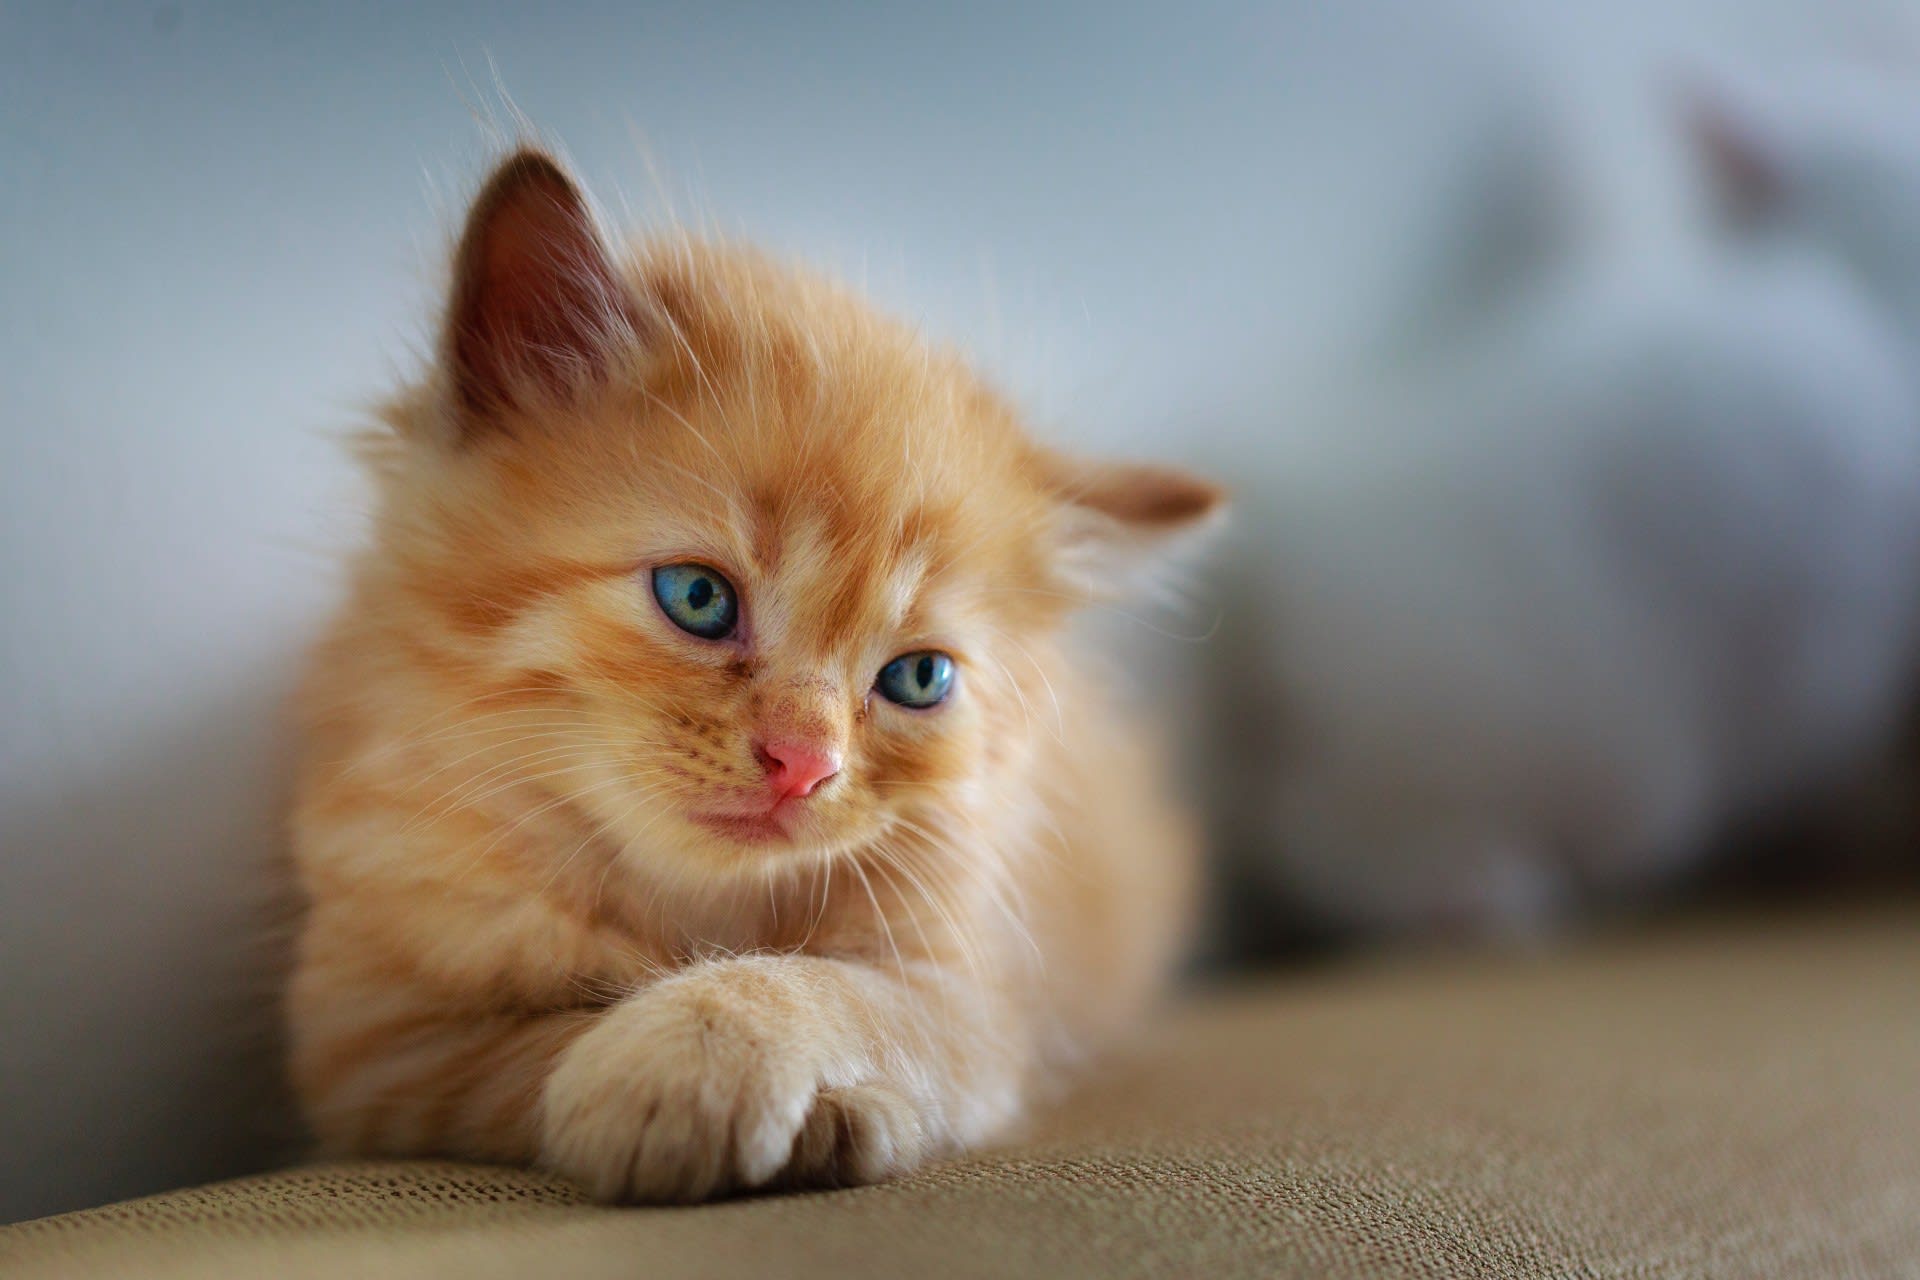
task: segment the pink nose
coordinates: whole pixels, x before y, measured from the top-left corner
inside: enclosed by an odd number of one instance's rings
[[[840,752],[810,744],[777,740],[758,744],[756,753],[767,773],[769,783],[779,800],[805,797],[838,772],[841,765]]]

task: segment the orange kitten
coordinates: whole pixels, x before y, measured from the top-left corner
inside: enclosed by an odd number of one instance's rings
[[[610,250],[573,182],[545,155],[523,150],[495,172],[468,217],[436,368],[393,406],[374,458],[380,514],[345,607],[306,688],[309,743],[294,831],[309,912],[290,998],[294,1075],[312,1125],[333,1152],[459,1155],[546,1165],[609,1199],[695,1199],[746,1187],[870,1182],[1001,1133],[1050,1070],[1107,1038],[1141,1010],[1167,971],[1191,902],[1193,845],[1186,822],[1163,798],[1137,731],[1117,721],[1059,626],[1075,604],[1104,591],[1162,540],[1216,510],[1217,489],[1165,469],[1074,462],[1030,441],[1011,412],[958,363],[836,288],[741,250],[676,240]]]

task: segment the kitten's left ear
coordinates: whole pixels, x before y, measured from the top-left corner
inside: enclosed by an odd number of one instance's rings
[[[1056,505],[1051,549],[1055,571],[1072,590],[1094,599],[1118,595],[1149,575],[1154,565],[1187,537],[1217,522],[1226,504],[1226,492],[1215,484],[1175,468],[1156,465],[1095,461],[1047,452],[1040,461],[1046,485]]]
[[[476,197],[458,248],[442,347],[466,438],[481,434],[509,410],[560,399],[602,372],[616,344],[633,340],[638,309],[601,235],[586,197],[557,161],[540,150],[523,148],[502,161]]]

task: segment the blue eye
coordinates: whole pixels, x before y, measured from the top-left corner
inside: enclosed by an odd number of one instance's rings
[[[938,651],[929,650],[909,653],[894,658],[881,669],[876,681],[876,689],[889,700],[908,708],[928,708],[942,702],[950,692],[955,674],[955,664],[949,655]]]
[[[738,607],[734,588],[719,572],[697,562],[656,567],[652,574],[652,588],[659,605],[671,621],[683,630],[700,638],[714,640],[725,638],[736,628]]]

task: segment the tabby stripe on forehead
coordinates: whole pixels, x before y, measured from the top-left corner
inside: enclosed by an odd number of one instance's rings
[[[833,580],[833,589],[827,605],[820,617],[823,624],[835,629],[833,635],[821,638],[825,640],[843,634],[847,628],[884,624],[892,620],[872,617],[871,612],[876,579],[891,570],[891,566],[882,563],[879,554],[861,554],[850,550],[837,556],[835,567],[840,571]]]

